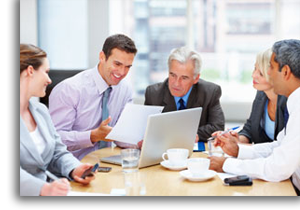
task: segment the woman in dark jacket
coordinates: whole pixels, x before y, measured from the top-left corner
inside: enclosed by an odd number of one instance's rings
[[[276,140],[277,135],[284,127],[284,111],[286,107],[286,102],[287,98],[278,94],[276,102],[277,103],[275,112],[271,113],[272,117],[270,117],[269,111],[267,113],[265,108],[269,106],[270,100],[267,95],[264,91],[257,91],[257,93],[252,106],[252,110],[249,118],[245,124],[243,128],[239,133],[239,141],[243,143],[258,143],[271,142]],[[275,115],[275,121],[272,121],[271,124],[266,124],[265,118],[272,118],[274,119]],[[266,126],[270,127],[269,129],[273,130],[275,133],[270,132],[269,136],[266,131]]]
[[[256,97],[254,99],[250,116],[243,128],[239,133],[232,131],[228,134],[225,135],[232,138],[241,143],[258,143],[271,142],[276,140],[277,134],[284,128],[285,124],[285,117],[286,103],[287,99],[285,96],[277,95],[274,93],[272,84],[269,83],[269,76],[267,72],[269,68],[269,64],[272,53],[271,48],[265,51],[258,54],[256,59],[255,68],[252,75],[253,81],[253,86],[257,91]],[[216,131],[215,133],[212,135],[216,135]]]
[[[258,90],[252,106],[252,110],[249,118],[245,124],[243,128],[239,133],[238,138],[241,143],[258,143],[271,142],[276,140],[277,135],[284,127],[284,112],[286,108],[286,102],[287,98],[284,96],[276,95],[273,90],[273,86],[269,82],[269,76],[267,72],[269,68],[269,63],[272,53],[271,48],[265,51],[258,54],[256,59],[255,68],[252,75],[253,81],[253,87]]]

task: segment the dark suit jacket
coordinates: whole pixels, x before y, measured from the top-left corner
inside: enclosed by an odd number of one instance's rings
[[[252,106],[252,110],[249,118],[245,124],[243,128],[238,134],[243,135],[247,137],[250,141],[250,143],[254,142],[255,143],[259,143],[272,142],[273,140],[269,138],[265,132],[263,127],[261,127],[261,121],[263,117],[264,113],[264,109],[267,98],[266,94],[262,91],[257,91],[257,93]],[[284,111],[286,107],[286,104],[287,98],[284,96],[279,95],[277,101],[277,105],[275,123],[274,141],[275,139],[276,140],[277,135],[284,127]]]
[[[220,86],[210,82],[204,81],[206,80],[199,79],[198,83],[196,83],[193,87],[187,102],[187,108],[202,107],[202,113],[198,130],[199,140],[202,141],[206,141],[211,135],[215,131],[220,130],[224,130],[224,115],[222,109],[220,105],[219,99],[221,95],[221,90]],[[162,83],[158,83],[147,87],[145,95],[145,105],[155,105],[164,106],[163,112],[175,111],[177,109],[174,98],[171,94],[168,87],[168,78]]]

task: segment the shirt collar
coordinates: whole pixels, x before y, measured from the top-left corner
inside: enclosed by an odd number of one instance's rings
[[[185,107],[187,104],[188,99],[190,94],[193,87],[193,85],[186,94],[187,95],[181,96],[183,97],[178,97],[174,96],[174,98],[177,106],[179,100],[182,98],[184,102]]]
[[[30,98],[29,103],[29,110],[32,112],[36,111],[38,108],[34,103],[33,99],[34,100],[33,98]]]
[[[297,88],[297,89],[292,92],[288,98],[287,103],[287,107],[289,114],[290,116],[291,114],[291,112],[295,109],[297,109],[299,105],[299,101],[298,101],[300,97],[300,87]]]
[[[92,70],[92,77],[95,83],[98,90],[99,95],[103,94],[103,93],[109,86],[105,81],[100,74],[99,70],[98,69],[98,65],[96,65]],[[114,89],[112,85],[111,88],[112,86],[112,90]]]

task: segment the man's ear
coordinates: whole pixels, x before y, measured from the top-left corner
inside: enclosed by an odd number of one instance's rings
[[[200,77],[200,73],[195,77],[194,82],[195,85],[198,81]]]
[[[101,51],[99,55],[99,58],[100,62],[104,62],[106,59],[106,57],[103,51]]]
[[[290,67],[288,65],[284,65],[286,66],[283,66],[282,71],[283,76],[285,80],[289,80],[292,74]]]

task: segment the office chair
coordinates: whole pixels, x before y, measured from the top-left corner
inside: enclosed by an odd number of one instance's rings
[[[48,107],[49,96],[52,90],[55,86],[56,85],[60,82],[67,78],[71,77],[84,70],[52,70],[49,72],[49,76],[52,81],[53,82],[49,85],[48,86],[46,90],[46,94],[44,97],[40,98],[40,102],[44,104]]]

